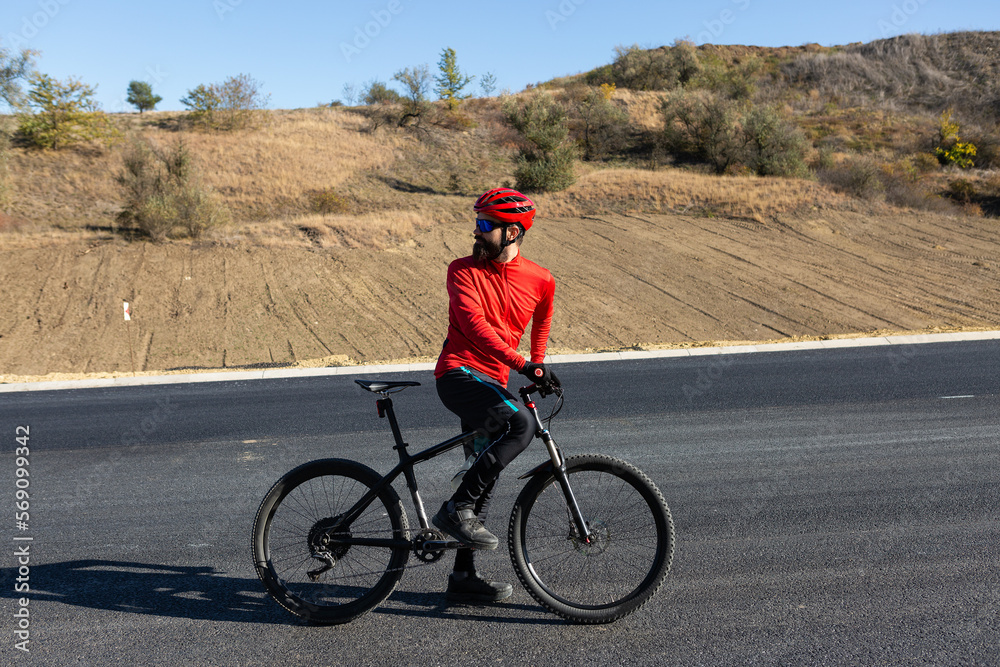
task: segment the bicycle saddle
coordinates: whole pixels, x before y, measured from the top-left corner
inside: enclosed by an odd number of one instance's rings
[[[365,389],[374,393],[387,394],[401,391],[407,387],[416,386],[420,386],[420,382],[408,381],[384,381],[362,380],[358,379],[354,381]]]

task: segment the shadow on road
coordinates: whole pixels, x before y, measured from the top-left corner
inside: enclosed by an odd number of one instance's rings
[[[1,579],[12,584],[3,588],[0,598],[28,597],[32,602],[48,601],[96,609],[157,616],[223,621],[295,625],[300,622],[265,595],[260,580],[229,576],[208,566],[178,566],[107,560],[77,560],[65,562],[31,566],[28,592],[16,592],[17,568],[3,568]],[[472,608],[447,603],[443,593],[418,593],[397,591],[388,599],[410,608],[376,608],[373,612],[407,616],[450,618],[458,620],[517,623],[521,624],[560,623],[557,619],[504,618],[491,614],[488,607],[477,607],[475,613],[465,613]],[[504,610],[539,611],[536,606],[502,604]]]
[[[278,623],[288,621],[280,616],[281,610],[264,597],[260,583],[255,579],[235,578],[216,571],[213,567],[185,566],[175,567],[157,564],[104,560],[77,560],[65,562],[30,566],[30,592],[16,593],[13,585],[4,587],[1,597],[28,597],[32,602],[53,601],[71,605],[138,614],[213,620]],[[14,581],[18,575],[15,568],[4,568],[3,581]]]

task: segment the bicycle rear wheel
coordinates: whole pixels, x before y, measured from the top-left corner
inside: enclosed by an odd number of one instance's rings
[[[331,624],[348,622],[372,609],[390,595],[402,575],[410,548],[323,543],[344,514],[382,479],[375,471],[359,463],[337,459],[325,459],[304,464],[283,476],[265,496],[255,518],[252,541],[255,568],[267,591],[283,608],[312,623]],[[407,539],[408,524],[399,498],[391,486],[386,486],[355,521],[333,530],[333,537]]]
[[[583,455],[566,458],[568,481],[593,538],[588,544],[580,539],[561,486],[551,471],[535,475],[519,494],[509,523],[508,544],[515,571],[528,592],[544,606],[557,614],[575,622],[596,624],[615,621],[635,611],[649,600],[661,586],[670,569],[674,545],[674,528],[669,510],[660,492],[647,476],[629,463],[603,455]]]

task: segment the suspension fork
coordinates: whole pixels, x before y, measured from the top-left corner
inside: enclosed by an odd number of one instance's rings
[[[553,472],[561,488],[581,540],[585,543],[591,542],[591,534],[571,488],[564,459],[549,431],[544,426],[538,413],[536,404],[529,396],[537,389],[536,385],[519,389],[522,400],[533,416],[537,427],[535,435],[543,441],[551,459]]]

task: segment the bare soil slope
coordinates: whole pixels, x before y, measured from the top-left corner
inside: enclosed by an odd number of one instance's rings
[[[471,230],[448,223],[422,231],[404,245],[385,250],[101,241],[18,242],[10,236],[0,248],[0,381],[57,373],[128,373],[131,367],[129,341],[131,336],[137,370],[239,367],[301,363],[323,365],[435,356],[445,334],[447,309],[444,280],[447,263],[471,249]],[[887,330],[1000,327],[1000,249],[995,222],[976,218],[900,213],[873,218],[857,213],[819,211],[807,219],[787,217],[765,222],[670,215],[618,215],[540,220],[525,241],[524,255],[550,268],[558,280],[557,306],[550,351],[632,348],[729,340],[761,340]],[[133,319],[128,329],[123,321],[122,300],[132,303]]]

